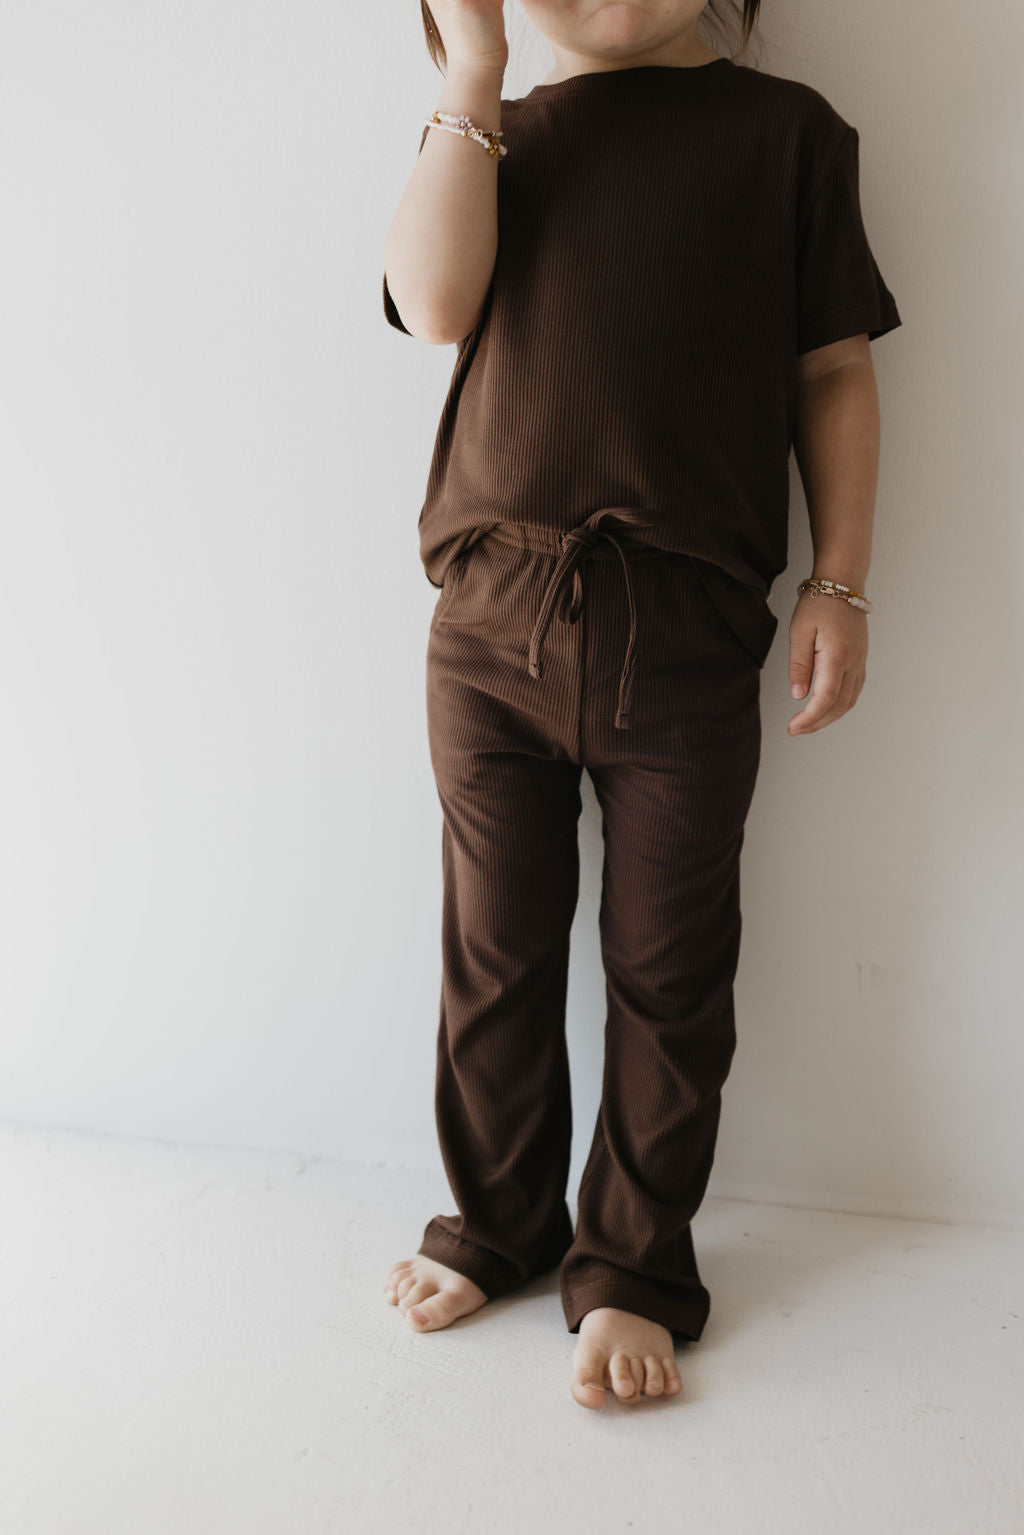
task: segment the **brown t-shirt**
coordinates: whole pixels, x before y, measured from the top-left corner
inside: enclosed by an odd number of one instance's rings
[[[421,558],[429,581],[440,587],[450,562],[499,522],[527,523],[565,532],[602,506],[637,506],[657,514],[655,526],[633,530],[633,538],[710,562],[744,585],[765,642],[776,623],[763,601],[787,561],[789,478],[799,354],[858,333],[876,339],[902,323],[867,241],[859,202],[857,133],[815,88],[722,59],[693,68],[649,64],[575,76],[500,102],[505,155],[497,166],[498,249],[480,322],[458,345],[419,520]],[[383,300],[388,323],[405,331],[384,277]]]

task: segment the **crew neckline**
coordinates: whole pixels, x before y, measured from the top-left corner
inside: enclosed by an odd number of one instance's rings
[[[621,76],[658,75],[697,75],[724,66],[733,67],[733,61],[723,56],[712,60],[702,65],[686,66],[659,64],[638,65],[606,70],[588,71],[569,76],[560,81],[536,84],[527,94],[527,98],[542,97],[546,98],[553,94],[581,88],[589,83],[617,78]]]

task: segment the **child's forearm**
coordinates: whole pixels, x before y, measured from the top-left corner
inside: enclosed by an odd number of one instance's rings
[[[800,380],[794,447],[807,500],[814,551],[812,575],[845,583],[864,592],[869,567],[879,461],[880,417],[877,387],[865,337],[861,353],[852,360]]]
[[[434,127],[427,134],[389,230],[385,255],[388,289],[409,332],[420,339],[441,344],[456,342],[473,330],[492,276],[497,247],[497,180],[500,158],[490,155],[476,140]],[[475,125],[487,130],[500,128],[501,71],[451,64],[436,107],[447,114],[467,114]]]

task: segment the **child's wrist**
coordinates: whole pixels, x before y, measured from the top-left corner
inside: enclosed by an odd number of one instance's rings
[[[810,576],[815,580],[825,580],[846,585],[857,591],[864,591],[867,581],[867,567],[838,560],[823,560],[815,560]]]
[[[444,77],[445,85],[455,84],[458,88],[466,88],[495,86],[500,90],[503,83],[506,66],[492,63],[475,63],[468,61],[451,61]]]

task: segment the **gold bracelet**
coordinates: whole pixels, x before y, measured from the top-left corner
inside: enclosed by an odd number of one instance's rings
[[[801,581],[798,587],[798,594],[809,590],[813,597],[822,594],[839,597],[869,614],[873,609],[873,604],[865,595],[844,584],[824,579],[810,577]]]
[[[477,127],[466,114],[452,115],[436,110],[425,120],[425,126],[439,128],[471,138],[482,144],[492,157],[502,157],[508,153],[507,147],[497,142],[503,135],[502,130],[484,130]]]

